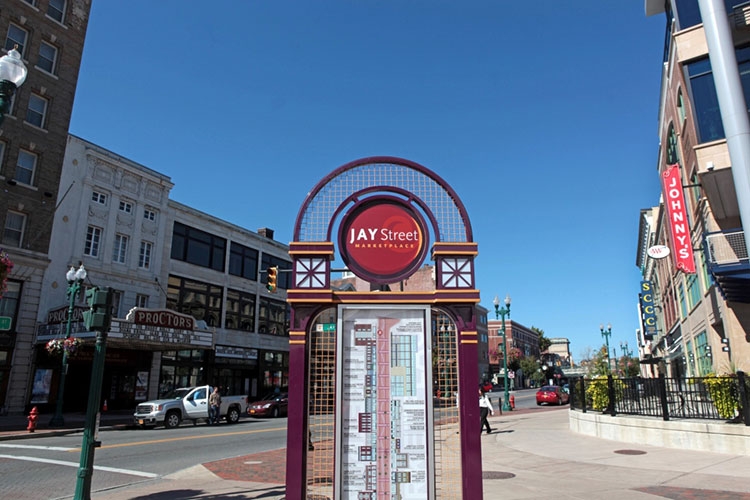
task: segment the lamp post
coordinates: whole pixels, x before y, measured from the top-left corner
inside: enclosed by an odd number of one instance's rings
[[[500,308],[500,300],[496,295],[493,301],[495,309],[496,319],[502,317],[503,359],[503,363],[504,395],[502,409],[504,411],[510,411],[511,407],[509,401],[509,389],[507,367],[507,349],[506,336],[505,319],[506,315],[509,316],[510,310],[511,299],[509,295],[506,295],[504,308]]]
[[[72,265],[66,274],[66,278],[68,283],[67,294],[69,301],[69,307],[67,312],[66,325],[66,339],[71,337],[72,318],[73,316],[75,303],[82,284],[86,278],[87,273],[82,263],[77,271]],[[57,396],[56,411],[49,424],[50,427],[60,427],[64,426],[64,418],[62,414],[64,394],[65,382],[68,366],[68,357],[67,350],[63,348],[62,361],[62,366],[60,380],[58,387]]]
[[[609,351],[609,338],[611,335],[611,324],[607,324],[607,328],[605,331],[603,324],[600,324],[600,331],[603,338],[605,339],[607,351],[607,368],[608,372],[611,372],[610,349]]]
[[[24,83],[27,73],[27,69],[21,59],[20,53],[16,50],[18,46],[17,45],[0,59],[0,125],[2,122],[5,114],[9,108],[11,100],[17,88]]]
[[[628,347],[628,343],[626,342],[621,342],[620,345],[624,357],[630,358],[631,357],[633,353]]]

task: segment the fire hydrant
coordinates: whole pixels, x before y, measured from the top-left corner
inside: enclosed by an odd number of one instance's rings
[[[515,408],[515,398],[513,394],[512,393],[509,397],[509,402],[511,410],[514,410]]]
[[[36,406],[31,409],[30,413],[27,418],[28,422],[27,430],[31,433],[35,431],[37,424],[38,414],[38,410]]]

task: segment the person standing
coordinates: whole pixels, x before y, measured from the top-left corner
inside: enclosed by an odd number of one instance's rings
[[[483,388],[479,388],[479,402],[481,422],[480,423],[480,434],[485,427],[488,435],[492,430],[487,419],[488,413],[494,416],[494,411],[490,401],[485,392]]]
[[[218,424],[219,422],[221,402],[221,398],[218,387],[214,387],[213,391],[209,397],[209,425]]]

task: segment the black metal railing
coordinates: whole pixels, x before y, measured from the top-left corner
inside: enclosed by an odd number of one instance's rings
[[[658,417],[664,420],[683,419],[722,420],[736,422],[744,422],[746,426],[750,426],[749,394],[745,373],[739,372],[733,376],[713,377],[668,378],[662,376],[655,378],[616,378],[611,376],[598,378],[570,378],[571,409],[583,411],[599,411],[614,416],[621,414]]]

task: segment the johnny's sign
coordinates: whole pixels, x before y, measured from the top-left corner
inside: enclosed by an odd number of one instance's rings
[[[406,278],[419,268],[426,254],[427,240],[424,223],[420,215],[409,206],[397,199],[380,197],[374,200],[368,200],[354,207],[345,217],[340,227],[339,242],[342,257],[347,266],[354,274],[367,281],[377,283],[390,283]]]
[[[667,167],[662,174],[666,210],[672,235],[673,253],[676,267],[686,273],[692,274],[696,273],[688,217],[680,175],[679,165],[675,164]]]

